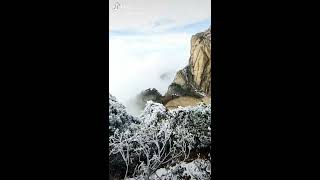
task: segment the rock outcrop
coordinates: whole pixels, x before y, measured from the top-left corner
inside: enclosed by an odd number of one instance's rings
[[[153,88],[150,88],[143,91],[128,101],[129,106],[128,111],[129,112],[134,115],[138,116],[144,109],[146,105],[147,101],[152,101],[158,103],[165,104],[164,101],[165,98],[161,94],[157,89]]]
[[[181,96],[189,95],[192,96],[200,96],[211,95],[211,27],[204,32],[198,33],[192,36],[191,41],[191,48],[190,53],[189,64],[182,70],[178,71],[173,82],[168,89],[167,95],[175,94],[175,93]]]
[[[190,58],[187,66],[181,70],[177,72],[173,81],[169,86],[167,92],[163,96],[155,89],[148,89],[142,92],[138,95],[136,99],[138,105],[142,110],[144,107],[146,102],[150,100],[155,102],[164,104],[167,108],[172,109],[182,106],[182,107],[195,105],[202,102],[206,104],[211,104],[211,26],[206,31],[198,33],[192,36],[191,41]]]
[[[171,108],[180,105],[182,106],[195,104],[201,102],[208,104],[212,103],[211,102],[211,26],[206,31],[193,35],[191,39],[191,48],[190,53],[189,64],[182,70],[178,71],[172,84],[168,87],[168,91],[166,92],[165,97],[172,96],[174,95],[181,99],[177,99],[174,98],[166,103],[166,106]],[[182,100],[186,100],[189,102],[183,102]],[[185,97],[181,98],[180,97]]]
[[[146,90],[142,92],[141,92],[140,96],[143,102],[144,100],[145,104],[146,102],[151,100],[152,101],[156,102],[160,102],[162,97],[162,95],[154,88],[150,89],[150,88]]]
[[[195,86],[195,88],[200,90],[207,94],[211,95],[211,27],[206,31],[192,36],[191,43],[191,56],[189,62],[190,71],[192,76],[192,82]]]

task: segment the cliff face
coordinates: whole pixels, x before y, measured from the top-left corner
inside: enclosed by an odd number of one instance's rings
[[[182,70],[178,71],[173,82],[168,89],[167,95],[176,94],[181,96],[187,95],[194,96],[201,95],[199,96],[211,95],[211,27],[204,32],[198,33],[192,36],[191,41],[191,48],[190,53],[189,64]]]
[[[211,104],[211,26],[206,31],[198,33],[192,36],[191,41],[190,57],[187,66],[181,70],[178,71],[173,81],[169,86],[167,91],[163,96],[155,89],[147,89],[137,96],[136,101],[142,109],[147,101],[152,100],[152,101],[164,104],[167,108],[172,109],[182,106],[182,107],[195,105],[203,101],[206,104]]]
[[[183,70],[178,71],[172,84],[168,87],[168,91],[166,92],[165,97],[172,97],[172,99],[167,102],[167,107],[173,107],[172,104],[179,105],[182,99],[187,99],[185,98],[176,99],[172,96],[185,97],[191,101],[185,104],[191,105],[199,102],[203,102],[207,104],[211,103],[211,26],[206,31],[198,33],[192,36],[191,41],[191,46],[189,62],[187,66]]]
[[[206,31],[192,36],[191,43],[191,56],[189,62],[190,70],[192,77],[192,81],[196,88],[202,91],[207,94],[211,95],[211,27]]]

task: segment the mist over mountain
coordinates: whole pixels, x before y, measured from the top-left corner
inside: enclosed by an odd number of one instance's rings
[[[191,37],[191,43],[190,56],[188,60],[186,58],[187,65],[182,69],[177,71],[175,75],[168,72],[164,72],[160,77],[162,80],[171,81],[167,89],[164,93],[160,91],[153,87],[148,88],[142,91],[130,100],[130,103],[128,107],[129,111],[134,114],[139,114],[142,110],[147,101],[152,100],[152,101],[164,104],[166,107],[171,109],[180,106],[184,107],[198,104],[202,102],[209,104],[211,103],[211,27],[203,32],[197,33]]]
[[[189,56],[190,46],[191,34],[181,33],[168,33],[164,34],[138,35],[119,35],[110,37],[109,44],[110,44],[109,65],[111,67],[109,73],[110,91],[118,100],[129,108],[133,108],[128,101],[144,90],[150,88],[156,88],[162,95],[166,92],[168,87],[174,78],[176,72],[180,69],[184,67]],[[162,74],[166,74],[165,78],[161,78]]]

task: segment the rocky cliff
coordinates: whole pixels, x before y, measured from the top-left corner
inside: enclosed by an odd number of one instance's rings
[[[196,34],[191,37],[191,42],[190,57],[187,66],[181,70],[177,72],[173,81],[169,86],[167,92],[163,96],[155,89],[147,89],[137,96],[137,101],[139,105],[143,104],[143,107],[148,100],[164,104],[168,109],[173,109],[179,106],[183,106],[182,107],[195,105],[203,101],[206,104],[211,104],[211,26],[206,31],[202,32]]]
[[[189,61],[189,65],[192,78],[192,83],[196,86],[194,87],[198,89],[209,95],[211,94],[211,27],[206,31],[192,36],[191,43],[191,56]]]
[[[198,33],[192,36],[191,41],[191,45],[189,62],[187,66],[182,70],[178,71],[172,84],[168,88],[168,90],[164,96],[169,97],[175,95],[180,98],[173,98],[165,104],[169,107],[174,107],[179,105],[184,106],[184,104],[190,105],[198,103],[203,102],[207,104],[211,103],[211,26],[206,31]],[[183,103],[181,102],[183,98]]]

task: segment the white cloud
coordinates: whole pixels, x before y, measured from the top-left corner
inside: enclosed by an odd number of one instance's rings
[[[145,32],[157,32],[167,30],[167,29],[188,24],[190,24],[201,21],[206,19],[210,19],[211,15],[211,0],[109,0],[109,31],[120,30],[136,31]],[[114,7],[117,2],[120,4],[115,11]]]
[[[120,36],[112,37],[109,41],[109,67],[110,93],[116,96],[121,101],[124,103],[128,100],[147,88],[157,88],[162,94],[166,91],[168,86],[173,79],[176,71],[187,65],[190,54],[190,44],[191,34],[181,33],[157,34],[147,36],[143,35],[135,36]],[[171,79],[164,81],[160,79],[160,75],[167,72],[173,72]]]

